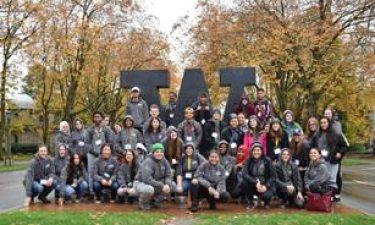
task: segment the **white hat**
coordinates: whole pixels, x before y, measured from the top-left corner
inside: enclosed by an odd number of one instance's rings
[[[132,88],[131,91],[132,92],[140,92],[140,88],[136,86]]]

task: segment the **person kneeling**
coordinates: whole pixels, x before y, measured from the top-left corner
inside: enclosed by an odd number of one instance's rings
[[[152,147],[152,154],[147,157],[143,162],[140,167],[134,185],[135,190],[137,195],[139,195],[139,208],[143,210],[149,210],[152,206],[156,208],[160,207],[160,204],[163,199],[171,195],[172,192],[175,192],[176,188],[176,184],[172,181],[173,177],[170,165],[164,156],[164,146],[160,143],[155,143]]]
[[[44,203],[51,203],[47,198],[48,194],[53,190],[56,185],[55,176],[55,168],[53,163],[53,159],[48,155],[48,151],[46,145],[40,145],[38,149],[38,153],[34,157],[31,162],[29,167],[27,170],[23,183],[25,187],[26,191],[26,195],[25,206],[29,206],[33,201],[34,197],[38,197],[39,200]]]
[[[136,152],[132,149],[127,149],[122,159],[122,164],[118,170],[117,179],[120,186],[120,187],[117,192],[117,193],[119,197],[119,201],[122,202],[133,203],[135,199],[136,195],[133,185],[138,171],[140,166],[139,166]]]
[[[293,203],[300,208],[303,207],[304,199],[302,193],[302,180],[298,168],[298,166],[291,161],[291,152],[287,147],[281,150],[280,158],[276,165],[276,171],[277,177],[276,181],[277,187],[277,194],[281,200],[281,208],[285,208],[286,204],[292,205]]]
[[[64,192],[59,199],[59,204],[61,205],[66,201],[74,200],[77,204],[80,202],[83,194],[88,194],[89,189],[88,178],[88,174],[81,157],[78,153],[74,153],[71,157],[67,166],[62,172],[61,177],[61,188]],[[61,197],[64,196],[64,199]],[[73,197],[75,194],[75,198]]]
[[[211,150],[208,156],[208,160],[199,166],[196,172],[192,181],[191,192],[191,199],[192,203],[191,210],[193,212],[197,212],[198,208],[199,198],[206,198],[209,203],[210,209],[216,209],[216,201],[220,200],[224,202],[228,201],[229,195],[226,191],[226,186],[225,179],[226,179],[224,167],[220,165],[220,158],[219,153],[215,150]]]
[[[236,198],[243,196],[248,197],[248,204],[247,209],[251,209],[255,208],[253,201],[253,196],[256,195],[262,200],[264,201],[264,207],[269,209],[271,200],[275,191],[275,187],[276,175],[275,168],[271,160],[263,154],[263,145],[258,142],[254,142],[251,147],[251,157],[246,160],[242,170],[242,182],[238,184],[233,194],[233,197]]]
[[[101,148],[101,155],[94,163],[93,176],[94,180],[93,187],[95,194],[96,199],[96,203],[101,203],[101,201],[106,202],[110,201],[112,203],[114,202],[119,185],[116,181],[116,176],[118,167],[118,163],[115,159],[111,157],[111,148],[109,144],[104,144]],[[103,201],[102,199],[103,196]]]

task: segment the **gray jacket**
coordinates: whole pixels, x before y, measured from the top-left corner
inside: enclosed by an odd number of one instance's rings
[[[73,142],[71,137],[70,134],[67,134],[61,131],[58,131],[55,137],[55,156],[59,155],[58,154],[58,147],[62,144],[64,144],[70,155],[72,152]]]
[[[23,183],[25,186],[26,192],[26,196],[31,198],[32,194],[32,187],[33,181],[41,182],[39,181],[43,179],[55,178],[55,168],[53,160],[51,157],[47,156],[46,159],[42,159],[37,155],[35,155],[30,164],[26,172]]]
[[[68,159],[69,160],[67,156],[63,157],[58,156],[54,158],[55,173],[57,181],[61,184],[61,179],[62,171],[66,169],[67,168],[65,168],[68,163]]]
[[[149,153],[152,149],[152,145],[156,143],[160,143],[165,137],[166,136],[165,131],[166,130],[161,130],[161,132],[155,132],[157,133],[151,132],[147,132],[147,131],[144,133],[144,137],[145,145]]]
[[[137,180],[146,184],[149,185],[153,186],[156,190],[156,192],[160,192],[162,189],[164,185],[168,185],[172,188],[172,182],[173,176],[170,165],[169,164],[167,160],[163,157],[162,160],[157,160],[152,156],[154,155],[149,155],[143,162],[141,165],[137,175]]]
[[[81,131],[76,130],[71,133],[72,145],[72,149],[74,153],[77,153],[82,156],[87,154],[87,148],[85,143],[86,137],[86,132],[85,130],[81,130]]]
[[[61,180],[60,184],[61,186],[60,191],[61,189],[60,195],[64,197],[63,193],[64,194],[66,189],[65,188],[66,185],[71,185],[75,182],[78,184],[84,181],[88,182],[89,178],[88,177],[88,173],[84,166],[82,162],[81,161],[81,165],[77,166],[75,170],[71,174],[67,174],[69,173],[69,162],[66,166],[65,169],[61,171]]]
[[[129,144],[131,145],[131,149],[135,149],[138,142],[139,143],[143,143],[144,141],[143,137],[141,133],[141,132],[134,128],[125,128],[121,130],[120,135],[120,144],[119,148],[121,149],[125,149],[125,146]]]
[[[193,154],[190,159],[190,165],[189,164],[189,159],[187,155],[186,156],[186,151],[185,151],[180,160],[178,164],[177,175],[179,175],[183,176],[184,179],[190,179],[194,178],[192,177],[200,165],[206,161],[204,157],[200,154],[198,152],[195,148],[195,146],[193,146],[194,151]],[[191,175],[186,176],[186,173],[190,173]]]
[[[235,168],[236,162],[236,158],[228,154],[228,152],[230,148],[229,144],[227,141],[223,140],[218,143],[217,147],[219,150],[219,146],[222,144],[226,144],[227,148],[227,150],[225,154],[222,154],[220,151],[220,162],[223,167],[224,167],[225,171],[226,178],[227,177],[232,173],[234,166]]]
[[[114,137],[113,133],[108,127],[104,126],[102,126],[97,132],[95,125],[93,125],[87,129],[87,135],[86,139],[85,144],[87,147],[89,153],[97,157],[99,156],[101,146],[105,143],[109,143],[111,146],[113,151],[114,149]]]
[[[193,142],[195,146],[199,146],[201,142],[203,134],[201,124],[194,120],[190,121],[185,120],[179,124],[177,129],[180,137],[185,143],[189,142]]]
[[[312,185],[316,185],[320,186],[326,184],[328,184],[330,179],[330,172],[329,172],[326,164],[322,158],[315,166],[311,161],[306,173],[305,171],[304,183],[305,181],[305,187],[309,187]]]
[[[120,166],[117,173],[117,180],[120,186],[123,187],[129,187],[129,188],[133,187],[133,183],[135,179],[135,177],[138,171],[139,167],[139,166],[136,160],[134,160],[134,163],[131,167],[129,164],[125,163]]]
[[[113,183],[116,179],[117,172],[118,168],[118,165],[117,161],[113,158],[105,159],[101,157],[97,158],[94,163],[93,176],[94,180],[99,182],[104,179],[105,180],[111,180]]]
[[[224,167],[219,164],[217,165],[213,165],[208,161],[206,161],[200,165],[197,170],[194,176],[198,181],[200,185],[201,185],[206,188],[212,187],[214,188],[221,193],[222,193],[226,192],[225,171]]]
[[[128,102],[126,108],[126,115],[131,115],[134,119],[135,124],[133,124],[137,127],[141,127],[142,128],[144,123],[146,122],[149,117],[149,111],[147,103],[142,99],[140,97],[138,101],[134,101],[133,99]]]

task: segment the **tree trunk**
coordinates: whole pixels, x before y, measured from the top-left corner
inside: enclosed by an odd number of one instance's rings
[[[0,103],[1,101],[0,108],[0,115],[1,113],[0,122],[0,159],[2,160],[4,155],[4,151],[3,146],[5,146],[5,142],[4,135],[5,137],[6,115],[6,98],[5,100],[6,92],[6,85],[7,78],[6,80],[7,71],[7,67],[8,59],[5,55],[4,60],[2,67],[1,75],[0,94]]]

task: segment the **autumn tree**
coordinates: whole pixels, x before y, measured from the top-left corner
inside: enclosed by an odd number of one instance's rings
[[[0,115],[1,113],[0,122],[0,144],[2,145],[4,140],[4,136],[6,116],[5,117],[6,107],[6,94],[9,87],[9,80],[17,79],[11,73],[12,60],[17,54],[20,55],[23,48],[29,44],[29,40],[37,31],[39,27],[39,21],[36,19],[38,11],[42,4],[42,1],[16,0],[0,0],[0,27],[1,63],[0,100]],[[2,146],[0,149],[0,159],[2,156]]]
[[[367,48],[373,41],[373,28],[375,2],[362,0],[350,1],[335,1],[331,0],[309,1],[257,0],[239,0],[232,6],[221,4],[216,1],[201,1],[199,7],[201,12],[197,25],[191,28],[193,35],[193,45],[188,49],[192,65],[206,68],[209,81],[216,78],[215,72],[221,67],[232,66],[255,66],[261,79],[261,85],[266,87],[269,95],[275,105],[276,114],[280,115],[286,109],[292,109],[296,114],[297,119],[303,122],[311,115],[318,115],[326,105],[333,105],[342,111],[361,118],[362,123],[356,123],[357,128],[364,128],[368,123],[368,112],[369,106],[363,97],[369,91],[366,79],[362,79],[358,72],[362,70],[363,60],[359,49]],[[346,107],[341,103],[347,100]],[[352,106],[348,110],[347,103]]]

